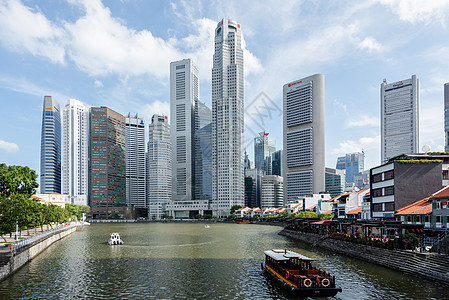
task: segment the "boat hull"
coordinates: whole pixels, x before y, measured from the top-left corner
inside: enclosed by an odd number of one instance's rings
[[[285,282],[274,274],[266,267],[262,262],[261,267],[265,274],[267,275],[276,282],[289,292],[295,295],[303,297],[331,297],[336,295],[337,293],[342,291],[342,289],[337,287],[333,288],[316,287],[304,288],[297,288]]]

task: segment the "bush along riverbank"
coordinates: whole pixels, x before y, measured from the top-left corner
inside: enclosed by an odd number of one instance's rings
[[[407,250],[392,250],[387,247],[381,247],[374,245],[352,242],[343,238],[334,237],[330,235],[324,235],[313,233],[309,233],[286,229],[284,229],[278,234],[340,254],[352,257],[366,261],[385,267],[400,271],[417,276],[424,277],[428,279],[440,281],[449,285],[449,257],[435,253],[424,253],[414,252]]]

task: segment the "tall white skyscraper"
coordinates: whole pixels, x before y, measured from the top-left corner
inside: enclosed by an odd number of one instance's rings
[[[235,21],[224,19],[219,22],[215,31],[215,52],[213,58],[212,81],[212,158],[212,195],[214,214],[219,215],[227,215],[232,205],[244,205],[244,168],[243,159],[244,103],[244,70],[243,51],[241,43],[241,29],[239,24]]]
[[[62,163],[62,193],[68,196],[66,200],[72,204],[88,205],[88,160],[89,128],[89,110],[83,103],[75,99],[69,99],[63,110],[63,140]]]
[[[316,74],[305,78],[288,83],[283,86],[283,109],[284,113],[283,120],[284,173],[284,201],[296,200],[300,197],[313,194],[317,194],[325,190],[325,118],[324,75],[320,74]]]
[[[189,58],[183,60],[170,63],[170,115],[173,116],[171,123],[171,136],[173,169],[172,174],[173,201],[190,201],[195,199],[195,145],[195,133],[198,128],[198,122],[197,109],[199,97],[199,70]]]
[[[409,154],[418,152],[419,140],[419,80],[415,74],[409,79],[404,80],[389,84],[388,85],[385,79],[381,85],[381,162],[384,163],[393,157],[405,153]]]
[[[126,202],[128,206],[133,205],[139,208],[147,208],[146,197],[146,181],[145,174],[146,170],[145,165],[145,122],[142,116],[128,114],[125,121],[126,129],[126,153],[125,157],[126,161]]]
[[[149,126],[148,157],[147,164],[148,162],[148,184],[147,188],[149,216],[150,219],[160,219],[162,215],[167,213],[166,206],[172,200],[172,150],[170,138],[170,128],[167,116],[155,114],[152,118],[151,124]]]

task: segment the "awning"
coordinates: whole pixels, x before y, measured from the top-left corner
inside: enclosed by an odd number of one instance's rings
[[[329,225],[333,222],[330,220],[320,220],[322,221],[312,222],[309,224],[316,225]]]

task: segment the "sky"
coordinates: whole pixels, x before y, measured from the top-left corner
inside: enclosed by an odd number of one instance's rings
[[[352,152],[365,152],[365,169],[380,165],[380,85],[385,78],[389,84],[417,75],[420,81],[419,146],[429,145],[432,151],[443,151],[443,113],[444,109],[443,86],[449,79],[449,0],[287,1],[253,1],[231,0],[227,1],[67,0],[38,1],[18,0],[0,0],[0,164],[29,166],[39,173],[43,96],[50,95],[63,107],[70,98],[78,99],[88,106],[106,106],[122,114],[137,113],[144,116],[148,123],[155,112],[169,115],[169,63],[190,57],[200,69],[200,100],[211,106],[211,77],[214,30],[222,18],[234,19],[241,24],[244,40],[245,94],[245,148],[253,161],[253,138],[263,130],[276,138],[277,148],[282,150],[282,89],[284,84],[317,73],[325,74],[325,128],[326,166],[335,168],[337,157]]]

